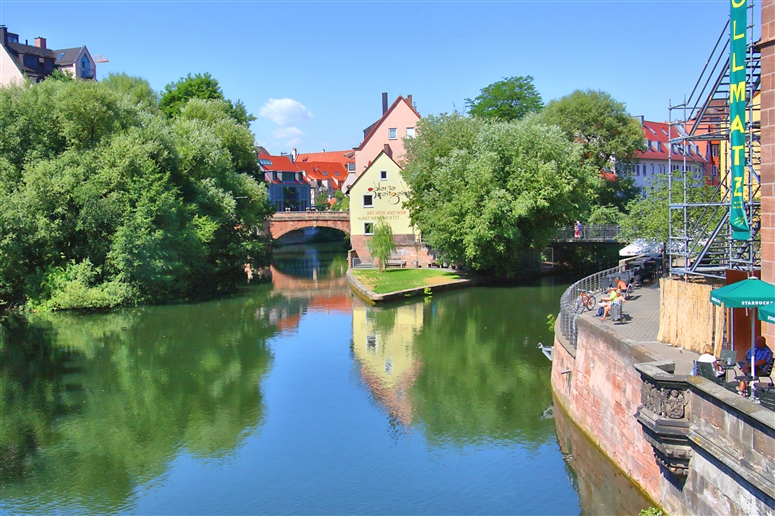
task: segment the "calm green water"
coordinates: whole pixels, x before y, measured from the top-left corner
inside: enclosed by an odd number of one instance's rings
[[[345,255],[308,249],[278,259],[273,284],[248,287],[232,298],[203,304],[144,308],[97,315],[60,314],[13,320],[3,329],[0,356],[2,411],[0,442],[0,512],[4,514],[79,513],[192,514],[631,514],[650,505],[554,410],[549,382],[550,364],[536,345],[553,342],[545,318],[556,311],[564,285],[547,280],[537,286],[513,288],[476,288],[380,309],[370,308],[351,296],[344,279]]]

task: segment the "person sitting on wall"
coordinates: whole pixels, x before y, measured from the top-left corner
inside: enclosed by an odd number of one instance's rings
[[[626,297],[626,295],[628,291],[628,287],[626,283],[620,278],[616,277],[614,281],[615,281],[616,287],[618,294],[619,295]]]
[[[766,344],[766,337],[760,336],[754,340],[754,347],[747,352],[745,362],[738,362],[742,372],[746,376],[750,374],[751,370],[752,352],[755,369],[755,377],[771,375],[773,364],[773,352]],[[741,393],[746,393],[747,385],[746,381],[740,381],[740,389]]]

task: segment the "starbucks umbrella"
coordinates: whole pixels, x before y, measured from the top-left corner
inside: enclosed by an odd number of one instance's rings
[[[775,303],[763,306],[758,309],[758,316],[760,320],[773,324],[775,324]]]
[[[722,304],[728,308],[758,308],[775,304],[775,285],[763,281],[754,277],[752,277],[711,291],[710,300],[713,304],[721,306]],[[755,332],[755,321],[753,317],[751,319],[751,348],[753,351],[754,346]],[[755,370],[754,360],[755,352],[751,351],[751,374],[754,374]]]

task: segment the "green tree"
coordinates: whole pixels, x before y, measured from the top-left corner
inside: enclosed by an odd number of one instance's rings
[[[366,246],[373,258],[376,258],[379,262],[379,268],[381,272],[385,270],[385,267],[390,256],[396,249],[392,228],[384,216],[380,216],[375,225],[372,237],[366,242]]]
[[[328,196],[326,192],[320,191],[317,196],[315,202],[316,209],[319,211],[326,211],[330,208]]]
[[[543,100],[533,84],[533,76],[516,76],[507,78],[489,85],[482,89],[479,95],[473,99],[466,99],[466,106],[470,115],[481,118],[494,118],[502,120],[518,120],[524,118],[528,113],[540,112],[543,107]]]
[[[581,163],[581,146],[566,139],[557,127],[545,125],[534,115],[514,122],[490,121],[453,115],[427,116],[419,123],[417,137],[408,141],[407,162],[403,175],[412,192],[406,206],[426,241],[453,263],[464,264],[476,270],[488,271],[505,276],[516,276],[532,253],[539,251],[551,240],[557,226],[569,224],[585,209],[591,197],[591,187],[596,175],[594,169]]]
[[[331,208],[332,211],[349,211],[349,197],[347,196],[339,190],[337,190],[334,195],[335,201]]]
[[[130,102],[142,110],[156,112],[160,109],[158,93],[154,91],[147,80],[140,77],[130,76],[124,73],[111,73],[106,77],[101,82],[111,90],[120,94],[128,98]]]
[[[257,118],[249,114],[241,100],[235,104],[225,98],[218,81],[208,73],[195,75],[189,74],[176,82],[166,85],[160,99],[160,106],[163,112],[169,117],[176,117],[191,98],[195,98],[203,100],[221,100],[227,103],[230,116],[240,124],[246,126]]]
[[[255,142],[249,130],[229,116],[225,101],[192,99],[172,121],[137,98],[150,99],[141,79],[119,78],[102,83],[75,81],[44,81],[38,84],[0,88],[0,214],[0,305],[24,302],[37,309],[100,308],[137,303],[155,303],[212,296],[233,289],[244,277],[244,265],[260,266],[268,263],[269,242],[254,230],[271,212],[265,186],[256,179]]]
[[[638,238],[652,239],[661,242],[667,242],[669,235],[670,221],[669,198],[670,191],[668,177],[664,175],[658,175],[651,183],[642,196],[630,201],[627,207],[627,213],[620,216],[619,222],[620,226],[619,239],[623,242],[631,242]],[[715,226],[722,215],[723,210],[717,209],[708,209],[701,207],[688,207],[687,212],[689,223],[689,233],[693,232],[692,228],[701,222],[703,226]],[[701,181],[692,180],[687,189],[687,200],[689,204],[706,202],[712,200],[716,191],[715,187],[707,186]],[[672,191],[673,203],[678,199],[683,200],[683,177],[673,179]]]
[[[581,143],[583,147],[583,161],[601,172],[611,172],[634,159],[637,151],[645,150],[645,139],[639,122],[628,114],[624,104],[615,100],[610,94],[597,90],[578,90],[558,100],[551,101],[540,115],[544,122],[559,126],[569,139]],[[628,202],[637,196],[637,191],[631,178],[619,176],[615,178],[602,174],[596,182],[597,198],[594,204],[603,206],[612,204],[622,212]]]

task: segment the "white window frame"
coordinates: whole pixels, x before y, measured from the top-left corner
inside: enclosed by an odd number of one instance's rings
[[[370,236],[374,234],[374,229],[375,223],[373,222],[364,222],[364,226],[363,227],[365,236]],[[369,225],[371,225],[371,232],[368,232],[367,227]]]
[[[363,194],[363,207],[366,208],[373,208],[374,206],[374,194]],[[367,204],[366,197],[370,197],[371,198],[370,203]]]
[[[388,136],[390,140],[396,140],[397,138],[397,128],[389,128],[388,131]]]
[[[386,170],[380,170],[380,181],[387,181],[388,179],[388,171]]]
[[[406,130],[406,138],[414,138],[415,128],[416,127],[407,127]]]

